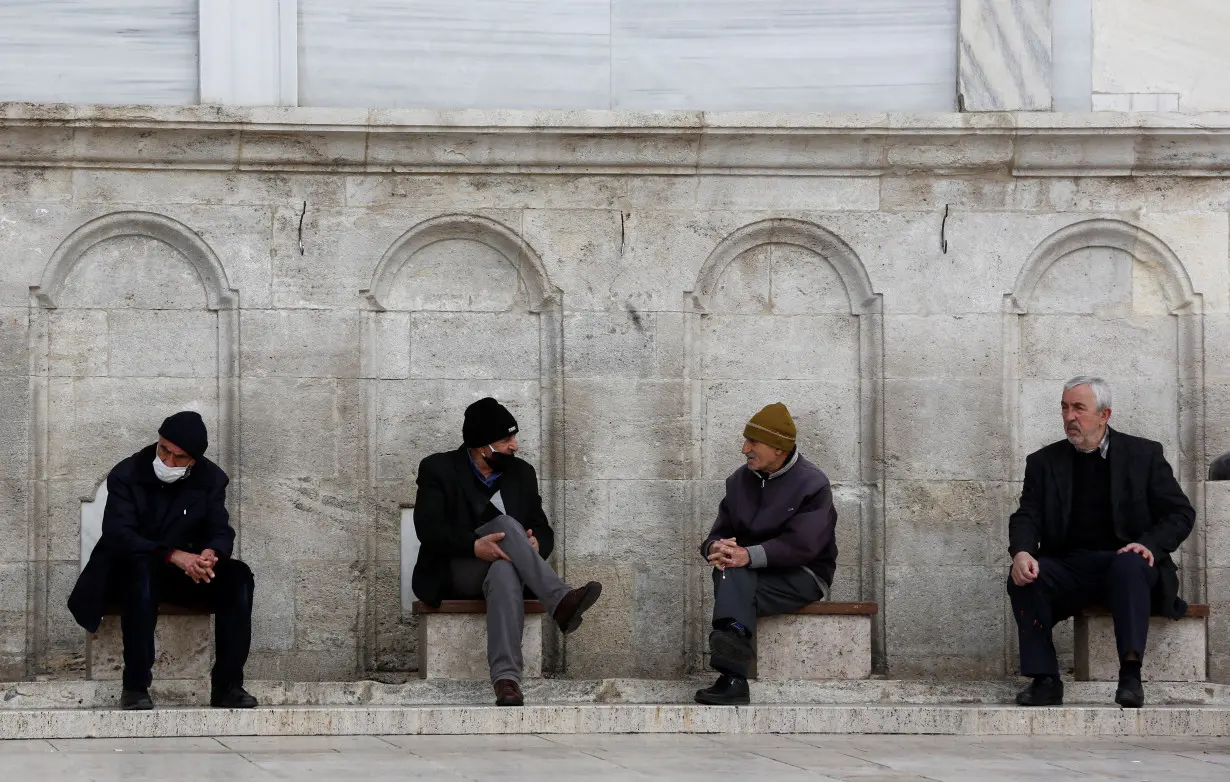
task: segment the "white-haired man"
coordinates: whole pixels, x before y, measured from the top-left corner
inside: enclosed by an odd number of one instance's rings
[[[1177,568],[1170,557],[1191,531],[1196,513],[1175,478],[1160,443],[1111,430],[1111,389],[1101,377],[1077,376],[1064,385],[1061,406],[1066,438],[1028,455],[1019,509],[1010,517],[1009,530],[1012,567],[1007,587],[1019,633],[1021,674],[1034,679],[1016,698],[1022,706],[1061,705],[1063,692],[1052,635],[1053,626],[1094,603],[1110,605],[1121,667],[1115,701],[1124,707],[1137,708],[1144,704],[1141,670],[1151,611],[1177,619],[1187,608],[1178,595]]]

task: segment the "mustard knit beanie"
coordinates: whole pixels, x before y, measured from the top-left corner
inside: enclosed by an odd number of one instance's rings
[[[744,437],[763,443],[779,450],[788,452],[794,448],[797,431],[794,421],[785,405],[779,402],[768,405],[754,415],[744,429]]]

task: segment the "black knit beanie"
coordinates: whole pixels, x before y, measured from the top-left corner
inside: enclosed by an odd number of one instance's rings
[[[208,439],[206,427],[200,414],[194,411],[180,411],[165,419],[158,431],[159,435],[178,447],[195,459],[202,457],[208,447]]]
[[[466,408],[463,426],[463,436],[465,447],[476,448],[488,445],[516,434],[518,430],[517,422],[511,413],[494,398],[486,397],[475,402]]]

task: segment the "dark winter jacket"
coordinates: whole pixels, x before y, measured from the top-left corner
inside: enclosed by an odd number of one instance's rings
[[[724,538],[734,538],[740,546],[748,548],[752,567],[788,568],[804,566],[827,584],[832,585],[838,552],[835,540],[836,511],[833,504],[830,483],[825,474],[796,451],[784,467],[769,477],[742,466],[726,479],[726,494],[719,506],[718,516],[708,537],[701,546],[701,555],[706,556],[711,543]]]
[[[501,514],[490,501],[491,493],[476,476],[467,449],[463,446],[457,450],[433,454],[419,464],[414,512],[415,530],[421,544],[412,577],[412,587],[415,595],[426,604],[438,607],[448,583],[450,562],[454,558],[474,557],[474,544],[478,536],[474,530]],[[554,534],[543,509],[535,470],[529,463],[517,458],[501,475],[495,487],[500,491],[507,514],[533,533],[539,544],[539,554],[545,559],[551,554],[554,544]]]
[[[1170,556],[1191,533],[1196,513],[1176,480],[1160,443],[1111,430],[1107,451],[1110,475],[1111,508],[1115,534],[1123,545],[1134,542],[1141,544],[1153,554],[1160,575],[1153,594],[1154,612],[1173,618],[1182,617],[1187,605],[1179,598],[1177,567]],[[1036,557],[1063,550],[1068,534],[1072,493],[1072,445],[1064,438],[1027,456],[1023,488],[1018,509],[1009,520],[1010,556],[1025,551]]]
[[[161,561],[174,549],[197,553],[210,548],[221,558],[231,557],[235,535],[225,504],[228,477],[217,465],[203,457],[197,459],[186,477],[169,484],[163,483],[156,476],[152,467],[157,445],[150,445],[115,466],[107,477],[108,495],[103,517],[102,534],[68,599],[68,606],[76,621],[89,632],[96,632],[105,608],[109,576],[113,567],[122,567],[125,559],[148,557]]]

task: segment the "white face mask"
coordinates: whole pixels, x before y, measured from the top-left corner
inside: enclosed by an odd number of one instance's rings
[[[169,467],[156,454],[153,463],[154,471],[158,479],[165,483],[172,483],[183,478],[187,473],[189,467]]]

